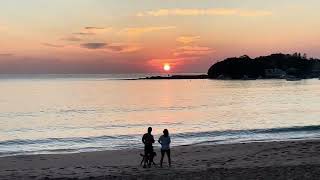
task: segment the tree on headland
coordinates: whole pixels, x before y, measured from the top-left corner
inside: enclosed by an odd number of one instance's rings
[[[301,53],[287,54],[277,53],[279,54],[272,54],[268,56],[261,56],[253,59],[246,55],[240,57],[236,57],[228,58],[223,61],[218,62],[211,66],[208,72],[209,78],[220,78],[220,77],[232,79],[253,78],[283,78],[283,75],[288,75],[297,77],[302,78],[311,78],[320,76],[320,59],[308,58],[306,54],[301,55]],[[270,76],[273,72],[275,76]]]

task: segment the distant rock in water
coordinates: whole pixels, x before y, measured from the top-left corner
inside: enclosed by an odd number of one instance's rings
[[[245,80],[252,79],[270,79],[274,78],[278,79],[283,78],[287,78],[288,76],[298,78],[315,78],[320,77],[320,59],[307,58],[306,54],[302,55],[299,53],[291,54],[274,54],[267,56],[263,56],[252,59],[246,55],[239,57],[228,58],[223,61],[213,64],[208,71],[208,77],[212,79],[241,79]]]

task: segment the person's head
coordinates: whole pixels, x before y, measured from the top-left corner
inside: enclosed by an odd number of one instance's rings
[[[151,134],[152,131],[152,127],[149,127],[148,129],[148,133]]]
[[[165,137],[168,137],[169,135],[169,131],[166,129],[164,129],[163,133]]]

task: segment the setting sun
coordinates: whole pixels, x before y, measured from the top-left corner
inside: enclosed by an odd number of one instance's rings
[[[167,63],[163,65],[163,69],[166,71],[170,71],[171,69],[171,68],[170,64]]]

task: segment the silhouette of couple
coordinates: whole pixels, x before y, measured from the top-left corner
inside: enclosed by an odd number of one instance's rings
[[[151,167],[151,163],[154,163],[153,160],[155,153],[153,149],[153,143],[155,143],[155,141],[153,135],[151,134],[152,130],[152,129],[150,126],[147,133],[143,135],[142,140],[145,146],[144,149],[144,156],[145,154],[144,162],[144,166],[142,167],[146,168],[147,163],[149,167]],[[171,140],[169,135],[169,131],[166,129],[163,130],[163,135],[160,137],[158,141],[161,145],[161,154],[160,167],[162,167],[164,155],[167,154],[169,166],[171,167],[170,147]]]

